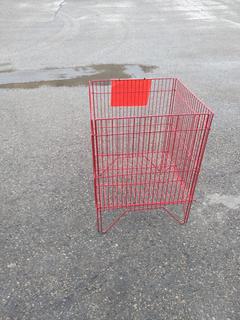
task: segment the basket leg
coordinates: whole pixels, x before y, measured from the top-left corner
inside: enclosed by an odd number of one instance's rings
[[[189,203],[185,205],[186,204],[181,205],[182,207],[183,217],[182,219],[177,216],[177,214],[171,211],[165,207],[162,207],[163,210],[172,218],[180,224],[182,224],[182,225],[187,223],[189,218],[190,211],[192,203],[193,202],[189,202]]]
[[[184,224],[188,222],[190,212],[192,204],[192,202],[189,202],[186,207],[185,209],[185,205],[183,205],[184,211]]]
[[[96,209],[96,221],[97,231],[101,233],[102,231],[102,215],[100,210]]]
[[[108,226],[103,227],[103,220],[102,213],[101,211],[97,211],[97,231],[100,233],[104,234],[108,232],[120,219],[128,213],[128,210],[124,210],[123,212],[119,214],[116,218],[112,220],[112,222],[107,225]]]

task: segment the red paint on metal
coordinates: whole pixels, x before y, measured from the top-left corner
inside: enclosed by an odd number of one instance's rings
[[[151,80],[147,79],[144,79],[140,80],[112,80],[111,83],[111,106],[113,107],[117,107],[122,106],[129,107],[146,106],[148,99],[150,91],[151,84]]]

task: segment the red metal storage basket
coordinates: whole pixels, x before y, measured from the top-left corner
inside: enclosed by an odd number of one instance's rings
[[[106,233],[126,212],[161,208],[181,224],[187,223],[199,172],[213,116],[213,112],[191,92],[176,78],[160,78],[158,79],[97,80],[89,83],[92,146],[95,198],[95,203],[97,215],[97,228],[99,232]],[[110,216],[109,211],[117,215],[107,225],[103,221],[103,216]],[[180,206],[181,212],[177,211]]]

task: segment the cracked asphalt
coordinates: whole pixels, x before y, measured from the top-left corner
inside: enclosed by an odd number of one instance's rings
[[[239,89],[240,68],[239,51],[240,25],[240,1],[142,0],[91,0],[39,1],[29,0],[0,2],[0,164],[0,320],[76,319],[191,320],[240,320],[240,248],[240,168],[240,122]],[[196,192],[196,199],[187,225],[179,226],[161,211],[143,212],[126,216],[106,236],[96,233],[93,189],[88,100],[86,81],[101,77],[140,77],[177,76],[214,110],[215,116]]]

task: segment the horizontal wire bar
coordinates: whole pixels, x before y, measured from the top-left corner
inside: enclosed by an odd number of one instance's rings
[[[175,113],[170,114],[168,113],[164,114],[150,115],[139,115],[129,116],[103,117],[96,117],[94,120],[95,122],[102,121],[112,120],[116,121],[121,120],[127,120],[132,119],[132,120],[136,119],[155,118],[173,118],[191,116],[206,116],[210,114],[206,112],[205,113],[197,112],[192,113],[182,112],[184,113],[173,114]]]
[[[98,206],[96,207],[98,211],[99,210],[110,210],[121,209],[125,209],[133,207],[146,207],[146,210],[148,206],[149,207],[156,205],[162,205],[160,206],[167,205],[171,205],[186,204],[191,203],[193,200],[189,198],[189,199],[182,200],[176,201],[168,201],[152,202],[148,203],[144,202],[136,204],[131,204],[115,206],[101,206],[103,207]]]
[[[184,132],[192,132],[207,131],[203,128],[199,129],[185,129],[167,130],[161,130],[151,131],[133,132],[125,132],[115,133],[103,134],[99,134],[93,135],[98,137],[111,136],[118,136],[134,134],[135,135],[140,134],[144,134],[161,133],[167,133]]]

